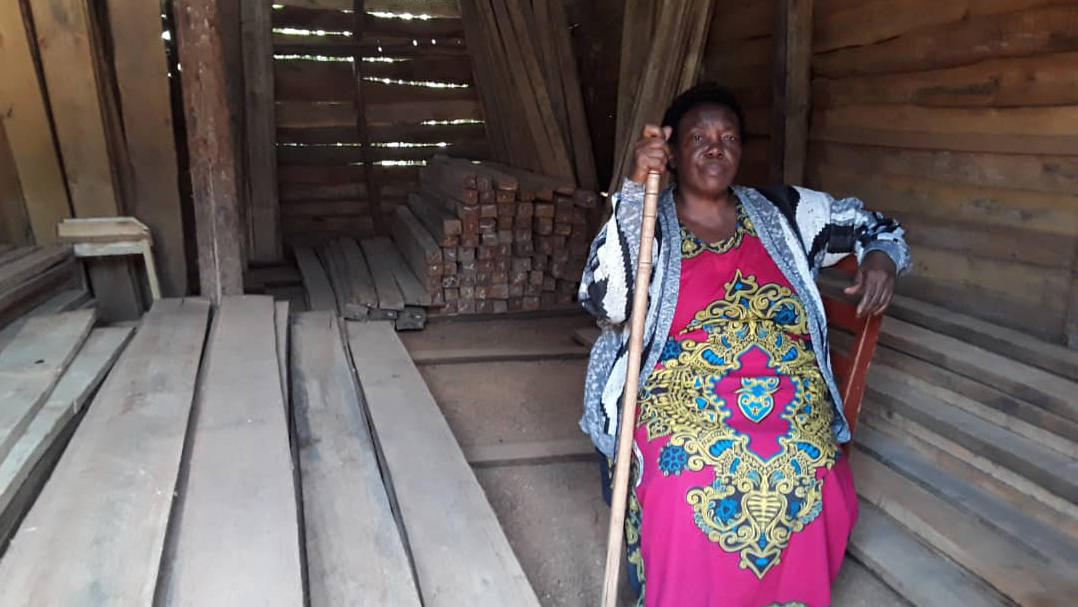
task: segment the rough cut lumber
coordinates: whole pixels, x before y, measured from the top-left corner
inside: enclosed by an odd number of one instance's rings
[[[493,511],[442,414],[392,327],[383,323],[348,323],[348,341],[385,467],[384,475],[393,487],[412,554],[419,586],[425,607],[468,605],[526,606],[537,607],[539,603],[516,558]],[[431,494],[439,496],[441,507],[432,511],[429,502]],[[454,511],[453,524],[447,526],[443,511]],[[445,558],[457,554],[461,558]]]
[[[86,339],[95,321],[95,311],[85,310],[34,318],[28,320],[11,343],[0,352],[0,400],[4,405],[0,409],[0,463],[10,450],[48,398],[50,393]]]
[[[189,67],[182,72],[184,105],[189,149],[199,151],[191,156],[192,195],[194,203],[201,294],[217,304],[226,296],[243,294],[239,196],[234,141],[227,98],[219,5],[211,0],[178,0],[174,6],[180,63]]]
[[[267,380],[280,374],[276,349],[275,305],[271,297],[255,296],[224,297],[214,316],[199,381],[184,478],[178,486],[178,509],[170,553],[164,559],[163,582],[169,606],[225,606],[241,604],[298,607],[303,605],[298,519],[287,420],[280,383]]]
[[[310,310],[337,310],[337,305],[333,290],[323,266],[312,249],[304,247],[298,247],[294,251],[298,267],[303,280],[305,290],[307,294],[307,303]]]
[[[331,245],[339,252],[340,257],[344,262],[345,278],[350,286],[355,301],[368,308],[378,307],[378,295],[370,267],[369,260],[355,239],[349,238],[343,238]]]
[[[419,597],[378,465],[370,431],[342,338],[342,330],[334,314],[311,312],[297,315],[293,323],[292,368],[293,400],[301,476],[311,607],[366,604],[419,607]]]
[[[365,0],[365,10],[395,13],[418,12],[437,18],[457,18],[461,16],[458,3],[454,0]],[[353,0],[284,0],[278,3],[287,6],[340,10],[353,10]]]
[[[80,605],[103,604],[118,607],[142,607],[152,603],[201,355],[210,303],[196,299],[162,299],[144,316],[142,324],[91,406],[66,451],[0,563],[0,606],[24,606],[29,596],[42,605]]]
[[[1074,592],[1078,591],[1072,577],[1044,564],[1042,559],[1029,554],[1028,550],[990,530],[964,513],[942,501],[927,490],[863,453],[854,453],[851,458],[852,469],[859,479],[858,490],[862,496],[912,530],[926,541],[976,575],[988,580],[1005,595],[1022,605],[1043,607],[1068,605]]]
[[[1023,399],[1069,419],[1078,420],[1078,404],[1074,400],[1076,383],[1036,368],[1030,367],[952,338],[889,317],[883,323],[880,336],[880,342],[993,386],[1004,392]]]
[[[986,607],[1013,607],[1013,603],[999,594],[987,583],[966,571],[960,566],[920,542],[903,527],[863,498],[860,503],[859,518],[850,538],[849,549],[851,555],[917,607],[933,607],[939,605],[976,605]]]
[[[6,250],[0,255],[0,270],[7,264],[11,262],[26,256],[41,249],[36,246],[25,246]]]
[[[30,253],[0,267],[0,294],[9,291],[25,281],[60,263],[72,255],[70,247],[59,245],[37,250]]]
[[[121,145],[109,109],[113,109],[111,81],[104,72],[105,66],[98,60],[101,43],[89,4],[81,0],[65,0],[46,2],[36,0],[30,3],[51,114],[75,217],[103,217],[119,215],[124,206],[123,193],[120,187],[122,167],[117,164]],[[91,282],[101,304],[102,316],[107,319],[128,319],[137,317],[142,309],[130,260],[104,259],[88,263]]]
[[[773,183],[799,184],[803,183],[808,140],[809,107],[811,102],[811,72],[813,21],[813,0],[780,0],[775,11],[776,21],[774,39],[773,88],[773,99],[770,135],[772,158],[771,175]]]
[[[364,239],[361,244],[364,253],[368,261],[378,299],[377,307],[382,310],[402,311],[405,306],[404,298],[395,278],[394,273],[389,261],[389,257],[395,254],[395,249],[391,241],[386,238],[377,238],[375,239]]]
[[[247,165],[246,169],[247,183],[249,246],[248,254],[252,262],[279,261],[282,256],[277,194],[275,187],[277,183],[275,150],[274,87],[274,65],[271,30],[273,9],[270,3],[260,0],[241,0],[241,21],[245,104]]]
[[[55,224],[71,215],[68,197],[54,141],[46,104],[34,62],[30,35],[26,28],[21,2],[5,2],[0,8],[0,62],[4,75],[0,82],[0,115],[4,115],[3,126],[18,176],[18,184],[25,202],[26,213],[32,228],[34,241],[42,245],[53,243]]]
[[[160,270],[162,293],[168,298],[187,294],[187,275],[178,173],[167,61],[161,31],[161,11],[159,6],[137,0],[122,0],[109,3],[112,57],[119,94],[118,104],[122,111],[123,131],[133,179],[133,191],[124,209],[125,213],[137,217],[153,230],[156,262]]]
[[[27,312],[48,299],[55,292],[66,288],[76,277],[81,275],[75,259],[68,259],[25,281],[9,291],[0,292],[0,326],[4,326],[15,321],[19,316]]]
[[[34,244],[32,227],[27,213],[26,202],[21,189],[16,165],[12,156],[9,142],[2,122],[0,125],[0,240],[5,243],[0,245],[0,256],[16,244],[22,246]],[[0,60],[2,60],[2,49],[0,49]],[[2,104],[2,93],[0,93],[0,104]]]
[[[290,415],[290,388],[288,364],[289,358],[289,330],[291,325],[290,318],[290,301],[275,301],[276,350],[284,408],[286,415]]]
[[[423,192],[413,192],[408,195],[408,205],[417,218],[428,230],[440,246],[447,246],[445,242],[448,237],[460,236],[462,230],[461,220],[438,204],[437,200],[431,195]]]
[[[91,299],[90,295],[86,289],[75,281],[70,280],[66,289],[49,298],[31,309],[0,330],[0,351],[11,342],[25,323],[31,318],[38,316],[60,313],[83,308]]]
[[[406,206],[397,207],[391,229],[395,243],[418,277],[422,280],[431,275],[430,269],[432,264],[442,264],[442,258],[441,249],[431,236]]]
[[[406,308],[415,307],[421,308],[431,305],[431,295],[420,283],[408,265],[395,246],[391,246],[382,259],[391,269],[402,294]]]
[[[1078,7],[1069,4],[1050,6],[1006,14],[974,16],[952,23],[920,29],[881,43],[816,55],[813,61],[813,74],[828,78],[937,69],[971,64],[988,59],[1073,51],[1078,31]]]
[[[134,331],[130,328],[100,328],[93,330],[46,400],[6,457],[0,460],[0,553],[21,519],[44,484],[67,442],[62,436],[74,423],[74,419],[106,376]]]

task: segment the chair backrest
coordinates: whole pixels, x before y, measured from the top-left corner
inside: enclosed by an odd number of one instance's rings
[[[858,318],[856,312],[856,303],[825,295],[823,298],[828,324],[853,334],[853,340],[849,353],[831,352],[832,364],[844,404],[844,411],[852,432],[856,426],[867,379],[867,372],[876,346],[883,317],[880,315]],[[853,256],[848,256],[834,267],[845,275],[852,277],[856,275],[858,267],[856,260]]]

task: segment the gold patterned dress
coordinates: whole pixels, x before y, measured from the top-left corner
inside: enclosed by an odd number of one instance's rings
[[[664,352],[641,392],[635,437],[634,478],[627,521],[630,573],[645,607],[826,607],[831,605],[830,588],[842,562],[847,540],[858,512],[850,471],[831,433],[832,403],[813,351],[803,304],[762,245],[743,209],[739,209],[738,227],[733,237],[718,243],[704,243],[683,228],[681,282],[674,322]]]

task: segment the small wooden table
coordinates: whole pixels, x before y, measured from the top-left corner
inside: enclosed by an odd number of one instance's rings
[[[108,217],[106,218],[89,218],[67,219],[58,224],[57,229],[58,238],[62,241],[72,243],[75,257],[97,257],[127,255],[139,255],[143,257],[152,298],[155,302],[161,298],[160,288],[152,251],[152,235],[148,227],[133,217]]]

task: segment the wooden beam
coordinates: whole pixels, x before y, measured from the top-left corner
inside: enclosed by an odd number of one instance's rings
[[[190,157],[201,293],[217,305],[226,295],[238,295],[243,293],[240,220],[235,160],[227,96],[220,16],[217,3],[211,0],[177,0],[174,7],[181,64],[187,67],[182,71],[184,104]]]
[[[274,300],[265,296],[225,297],[215,315],[200,376],[195,417],[190,432],[187,459],[188,472],[178,487],[178,524],[171,535],[174,551],[166,556],[162,577],[168,580],[168,594],[172,605],[230,605],[245,603],[274,607],[297,607],[303,604],[297,500],[294,484],[287,417],[279,377]]]
[[[53,242],[55,225],[60,221],[71,216],[70,205],[46,104],[30,44],[31,40],[21,7],[23,2],[0,2],[0,68],[5,76],[0,79],[0,113],[9,143],[35,242],[43,245]]]
[[[247,197],[249,202],[248,220],[249,257],[252,262],[275,262],[283,258],[278,208],[275,145],[275,80],[272,41],[272,9],[269,0],[242,0],[242,28],[245,88],[246,94]]]
[[[25,605],[28,597],[51,605],[84,605],[99,602],[117,607],[151,606],[155,590],[201,356],[209,309],[206,301],[172,299],[159,301],[143,319],[138,331],[85,416],[55,470],[0,563],[0,607]]]
[[[390,324],[378,322],[348,323],[347,333],[354,366],[358,373],[384,467],[383,474],[393,486],[400,515],[412,551],[419,587],[425,607],[459,606],[538,607],[539,602],[511,548],[503,530],[442,413]],[[443,517],[429,506],[430,495],[438,495],[443,504],[451,505],[455,515],[453,525],[446,525]],[[445,558],[448,550],[460,558]]]
[[[356,126],[361,146],[361,159],[368,198],[374,223],[375,234],[384,234],[385,230],[381,207],[381,193],[374,178],[374,173],[368,128],[367,104],[372,91],[371,87],[364,79],[364,69],[363,53],[358,50],[353,56],[355,103],[358,110],[356,116]],[[353,0],[353,37],[357,40],[361,40],[369,17],[365,9],[365,0]]]
[[[771,182],[798,185],[803,184],[807,150],[811,92],[812,24],[813,0],[776,0],[775,14],[774,59],[772,64],[773,92],[771,131]]]
[[[381,604],[402,607],[420,607],[419,596],[379,466],[363,404],[359,395],[336,314],[324,312],[298,314],[293,323],[292,371],[295,422],[298,440],[310,585],[311,607],[364,604],[374,598]]]
[[[178,173],[167,61],[161,36],[162,28],[160,7],[140,0],[112,0],[109,4],[113,57],[123,119],[123,130],[133,176],[133,195],[128,201],[126,212],[137,217],[151,228],[154,236],[154,249],[164,295],[168,297],[184,296],[187,292],[187,272]]]

